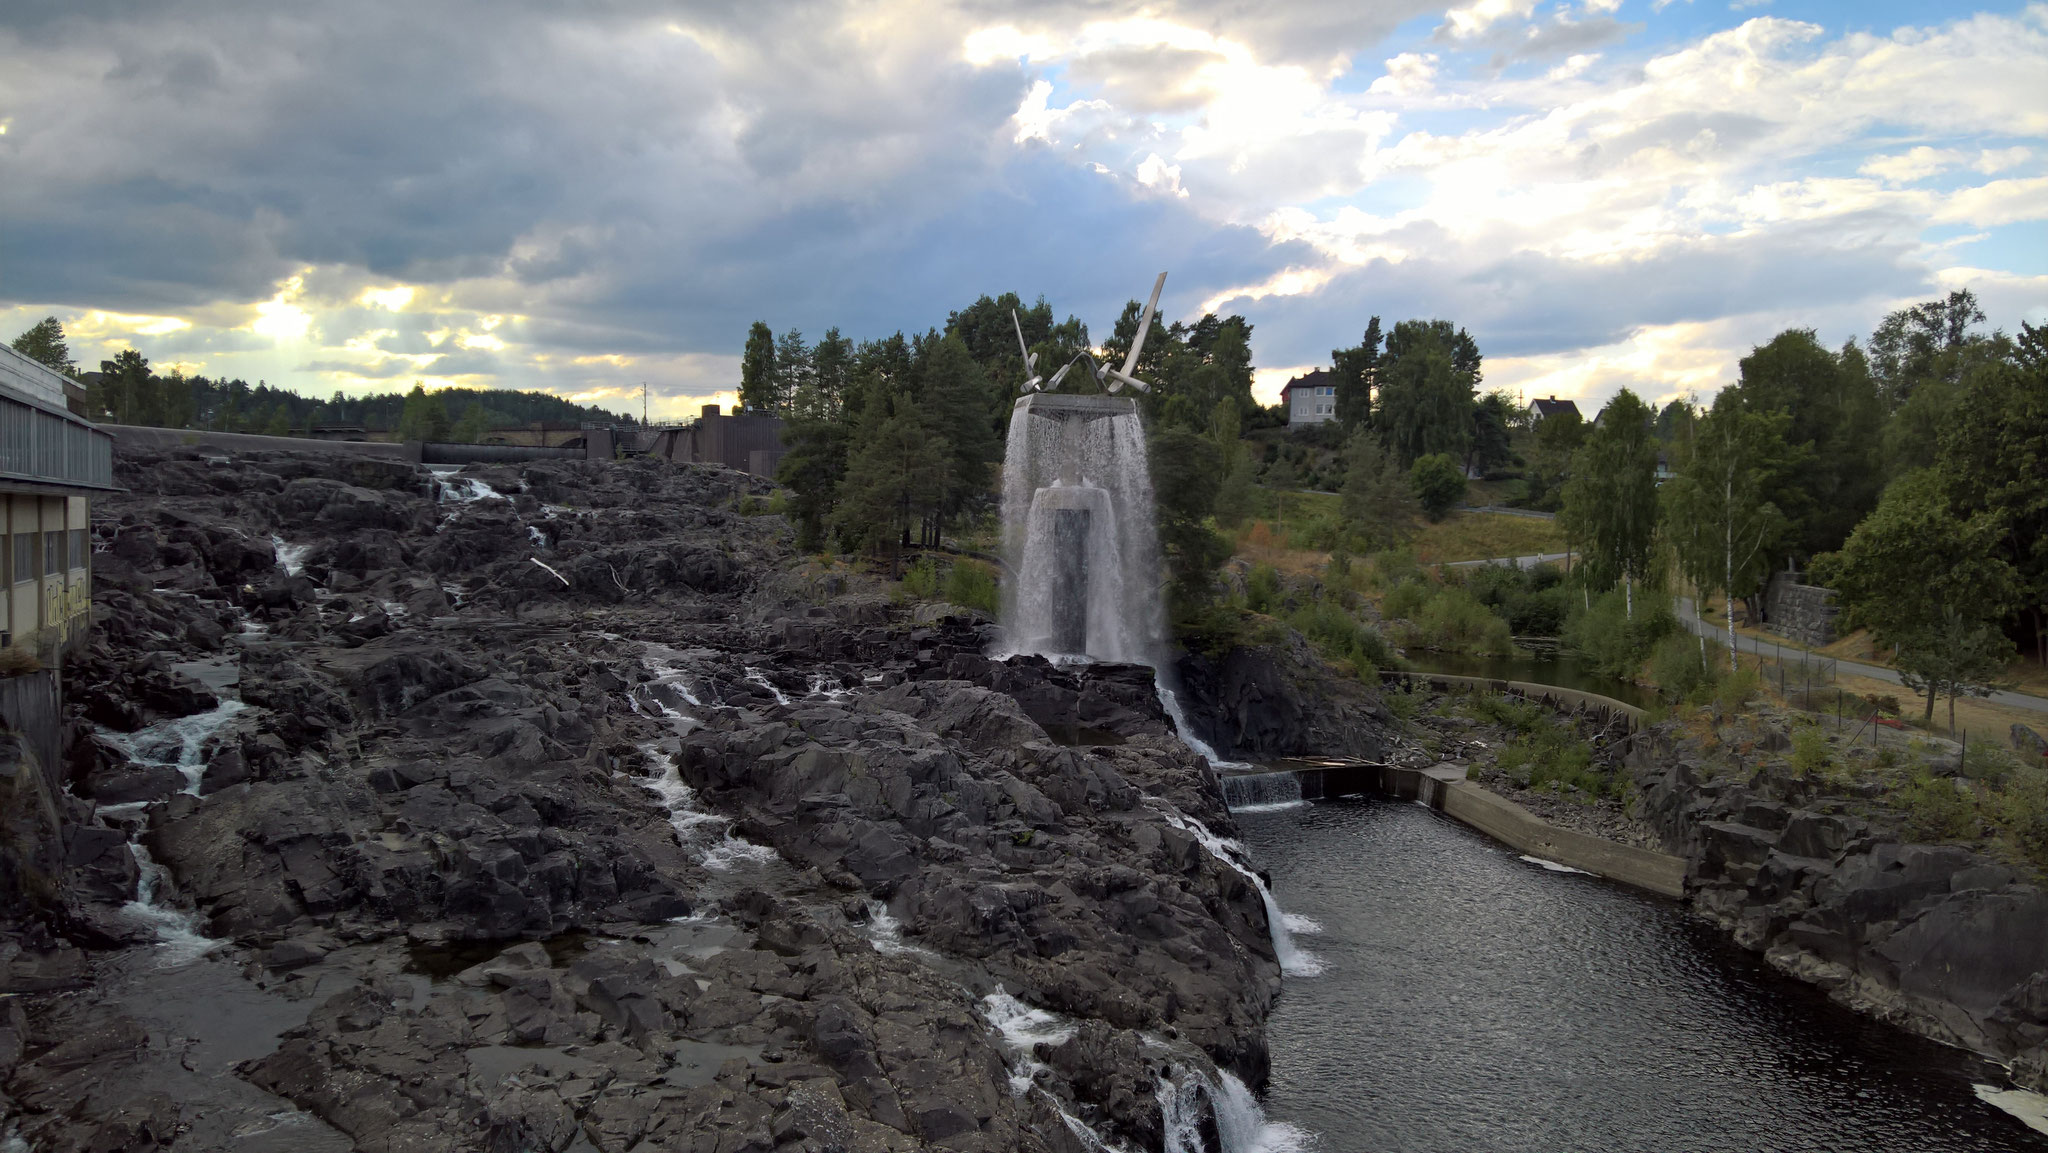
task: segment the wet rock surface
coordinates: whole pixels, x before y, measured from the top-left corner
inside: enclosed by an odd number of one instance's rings
[[[5,926],[0,1031],[0,1113],[32,1149],[695,1150],[1087,1149],[1087,1129],[1157,1148],[1161,1072],[1226,1068],[1256,1086],[1267,1071],[1262,1023],[1280,978],[1259,893],[1180,826],[1188,817],[1232,834],[1212,771],[1173,736],[1145,668],[989,660],[990,626],[965,614],[913,614],[858,579],[799,567],[780,517],[739,515],[762,482],[709,467],[554,461],[441,475],[391,462],[306,454],[182,452],[117,460],[122,495],[95,507],[95,639],[66,673],[70,742],[66,886]],[[992,1025],[990,997],[1009,996],[1075,1021],[1075,1041],[1033,1048]],[[235,1011],[179,1015],[181,1000]]]

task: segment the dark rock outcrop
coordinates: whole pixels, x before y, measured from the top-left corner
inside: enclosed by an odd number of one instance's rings
[[[440,478],[401,463],[309,454],[176,452],[117,461],[126,494],[99,505],[96,604],[103,626],[67,685],[83,733],[63,767],[80,831],[57,845],[68,913],[0,933],[11,986],[0,1015],[0,1100],[33,1147],[155,1149],[240,1107],[152,1089],[171,1075],[166,1050],[129,1045],[147,1008],[129,967],[94,968],[95,951],[145,944],[183,918],[236,967],[194,966],[190,974],[247,972],[235,995],[274,1006],[282,1040],[233,1069],[268,1116],[298,1105],[324,1145],[369,1150],[912,1149],[1085,1151],[1064,1110],[1119,1140],[1158,1143],[1158,1070],[1223,1066],[1256,1085],[1267,1075],[1263,1020],[1279,985],[1263,903],[1244,875],[1206,850],[1190,821],[1232,832],[1213,773],[1174,736],[1145,667],[990,660],[991,626],[967,610],[901,608],[865,577],[802,575],[781,517],[739,515],[766,486],[729,470],[651,462],[546,462]],[[1074,1040],[1051,1053],[1017,1052],[991,1024],[997,991],[1072,1019]]]
[[[2004,865],[1959,846],[1903,843],[1849,812],[1795,807],[1807,799],[1799,783],[1759,771],[1750,782],[1708,778],[1672,730],[1652,730],[1640,736],[1629,762],[1642,793],[1640,811],[1664,836],[1666,849],[1688,858],[1693,903],[1780,969],[1818,985],[1838,1000],[1939,1040],[2015,1062],[2016,1075],[2042,1088],[2048,1082],[2048,896]]]

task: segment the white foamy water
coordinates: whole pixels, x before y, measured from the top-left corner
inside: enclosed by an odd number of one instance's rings
[[[1247,1086],[1230,1072],[1220,1069],[1212,1081],[1205,1072],[1183,1069],[1176,1078],[1162,1078],[1157,1092],[1165,1131],[1164,1153],[1199,1153],[1203,1148],[1200,1133],[1200,1097],[1206,1093],[1213,1110],[1224,1153],[1304,1153],[1316,1146],[1312,1133],[1290,1123],[1270,1121]]]
[[[823,674],[815,674],[809,680],[807,695],[813,697],[823,697],[830,700],[838,700],[852,695],[852,690],[842,686],[836,678]]]
[[[1300,977],[1313,977],[1324,972],[1324,963],[1313,954],[1298,947],[1293,939],[1295,922],[1305,926],[1304,932],[1320,931],[1321,926],[1307,917],[1292,918],[1282,910],[1267,884],[1248,864],[1249,852],[1238,842],[1218,836],[1200,821],[1183,815],[1166,804],[1155,800],[1151,802],[1155,811],[1171,824],[1194,835],[1212,856],[1244,877],[1260,894],[1268,916],[1270,939],[1284,974]]]
[[[157,964],[162,968],[176,968],[189,964],[223,945],[224,941],[207,937],[199,930],[198,920],[191,912],[160,903],[169,881],[168,871],[153,859],[145,847],[135,840],[127,846],[139,869],[136,899],[122,905],[122,913],[153,928],[158,942]]]
[[[868,937],[873,948],[878,952],[890,955],[909,954],[929,954],[927,949],[903,941],[901,922],[890,913],[886,904],[880,901],[870,901],[866,903]]]
[[[1239,770],[1252,767],[1249,763],[1228,760],[1222,757],[1210,746],[1196,735],[1186,716],[1176,693],[1160,683],[1160,676],[1155,668],[1155,683],[1157,695],[1166,713],[1173,721],[1180,739],[1218,770],[1228,769]]]
[[[131,761],[147,766],[176,768],[185,776],[187,784],[181,792],[197,796],[205,769],[204,754],[206,742],[236,716],[250,708],[243,701],[223,697],[214,709],[184,717],[159,722],[132,733],[122,733],[102,728],[96,730],[100,739],[120,749]]]
[[[272,534],[270,539],[276,553],[278,566],[289,576],[297,576],[302,573],[304,560],[310,551],[311,545],[295,545],[286,543],[279,535]]]
[[[440,503],[460,505],[490,500],[503,501],[509,499],[481,479],[456,475],[440,476]]]
[[[1973,1085],[1973,1090],[1979,1099],[2007,1113],[2035,1131],[2048,1133],[2048,1097],[2023,1089],[2000,1089],[1990,1085],[1978,1083]]]
[[[1144,432],[1134,406],[1119,401],[1103,406],[1096,398],[1036,396],[1014,409],[1009,426],[1003,478],[1004,553],[1017,579],[1005,583],[1004,634],[1018,651],[1046,654],[1084,653],[1102,660],[1145,662],[1156,658],[1163,634],[1163,613],[1154,575],[1158,570],[1158,546]]]
[[[654,793],[668,813],[679,844],[697,854],[699,863],[709,870],[723,872],[746,865],[770,863],[779,858],[774,849],[748,842],[733,834],[731,819],[696,808],[695,791],[681,779],[679,768],[673,757],[656,747],[646,746],[642,750],[661,770],[657,775],[638,779],[638,784]]]
[[[1077,1024],[1053,1012],[1029,1006],[1000,988],[983,998],[984,1015],[999,1035],[1004,1048],[1012,1058],[1011,1088],[1014,1095],[1021,1096],[1032,1088],[1036,1073],[1048,1067],[1034,1055],[1034,1047],[1040,1043],[1059,1045],[1078,1032]]]
[[[1523,855],[1518,859],[1531,864],[1536,865],[1548,871],[1567,874],[1596,875],[1587,871],[1531,855]]]
[[[753,667],[746,667],[744,680],[765,688],[770,692],[777,703],[781,705],[789,705],[791,701],[787,694],[766,677],[762,671]]]

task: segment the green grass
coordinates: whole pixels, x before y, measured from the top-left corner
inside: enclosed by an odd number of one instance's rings
[[[1554,519],[1542,519],[1493,513],[1454,512],[1440,523],[1424,526],[1410,544],[1422,564],[1434,564],[1565,551],[1563,533]]]

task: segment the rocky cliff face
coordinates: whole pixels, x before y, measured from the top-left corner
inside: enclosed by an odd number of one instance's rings
[[[1780,969],[1825,988],[1835,999],[1931,1037],[2013,1062],[2016,1080],[2048,1090],[2048,896],[2013,869],[1960,846],[1907,843],[1893,825],[1856,814],[1857,808],[1780,768],[1719,772],[1675,723],[1667,723],[1638,736],[1629,763],[1642,794],[1639,814],[1661,833],[1667,850],[1687,857],[1694,905]]]
[[[1391,749],[1390,731],[1394,728],[1376,689],[1352,677],[1336,675],[1301,635],[1289,632],[1285,644],[1233,648],[1217,660],[1198,654],[1185,654],[1177,664],[1191,721],[1199,736],[1225,755],[1249,758],[1339,754],[1381,761]]]
[[[78,720],[66,773],[82,814],[70,837],[68,886],[39,914],[13,917],[0,950],[11,997],[0,1011],[0,1113],[34,1149],[214,1148],[364,1149],[1089,1150],[1099,1135],[1162,1146],[1161,1085],[1266,1076],[1263,1018],[1280,984],[1262,900],[1239,863],[1206,848],[1202,830],[1233,831],[1211,770],[1174,737],[1143,668],[988,661],[986,624],[954,615],[912,616],[855,579],[798,568],[781,518],[737,514],[759,481],[712,467],[554,462],[436,476],[417,468],[337,456],[184,452],[117,462],[128,495],[101,504],[95,529],[97,639],[66,677]],[[178,999],[240,1008],[179,1017]]]

